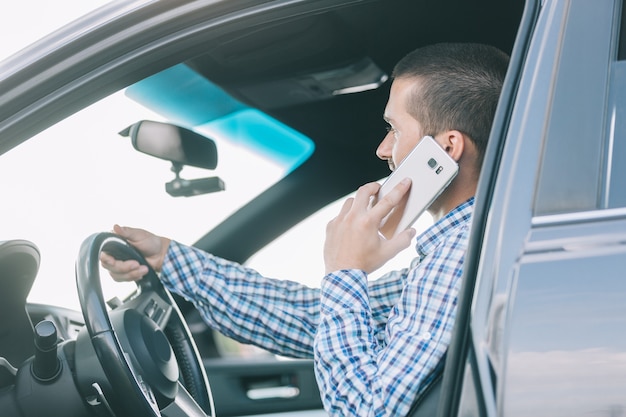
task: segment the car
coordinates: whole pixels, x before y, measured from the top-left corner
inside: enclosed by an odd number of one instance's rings
[[[311,360],[286,358],[240,344],[209,329],[191,303],[165,290],[154,273],[137,284],[114,283],[98,265],[100,251],[142,259],[127,243],[110,232],[113,223],[142,227],[280,278],[298,279],[314,287],[323,275],[323,227],[338,211],[338,205],[363,183],[382,180],[389,174],[387,164],[375,157],[376,146],[386,132],[382,116],[394,63],[416,47],[439,42],[479,42],[496,46],[511,56],[480,178],[456,321],[449,350],[425,391],[413,400],[410,416],[618,416],[626,414],[626,302],[626,44],[626,8],[621,0],[412,1],[408,0],[190,0],[174,2],[133,0],[109,2],[0,62],[0,165],[3,196],[0,243],[0,408],[3,416],[324,416]],[[159,148],[169,138],[180,147]]]

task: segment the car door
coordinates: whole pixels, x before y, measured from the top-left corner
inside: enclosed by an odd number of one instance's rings
[[[626,280],[623,273],[626,263],[626,66],[623,1],[554,0],[527,6],[528,48],[524,44],[523,32],[515,48],[524,61],[511,107],[498,109],[500,120],[509,119],[493,130],[494,144],[487,158],[502,151],[497,165],[484,181],[478,195],[480,217],[474,223],[474,237],[456,334],[449,356],[439,416],[620,416],[626,411],[626,334],[622,331],[626,322]]]

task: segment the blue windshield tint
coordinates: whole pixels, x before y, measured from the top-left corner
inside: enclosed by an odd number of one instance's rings
[[[125,92],[128,97],[165,117],[173,123],[203,132],[211,132],[215,140],[226,139],[239,146],[243,146],[270,159],[284,169],[286,175],[310,157],[314,149],[314,144],[309,138],[265,114],[238,101],[211,82],[184,64],[179,64],[130,86]]]

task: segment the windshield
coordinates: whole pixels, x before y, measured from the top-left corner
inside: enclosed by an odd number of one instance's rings
[[[2,221],[3,239],[28,239],[39,247],[42,257],[38,278],[28,298],[30,302],[51,303],[72,308],[78,308],[74,279],[74,264],[81,242],[92,233],[111,230],[114,223],[144,228],[191,245],[236,210],[292,170],[311,154],[313,147],[309,140],[256,110],[241,105],[224,112],[224,103],[231,99],[221,91],[219,99],[205,98],[203,106],[214,116],[213,120],[194,120],[193,115],[197,107],[192,100],[172,101],[163,96],[165,91],[151,85],[150,78],[110,96],[57,124],[0,157],[0,171],[4,200]],[[217,144],[219,162],[215,171],[185,167],[180,174],[184,180],[217,176],[224,182],[226,190],[192,197],[172,197],[165,191],[165,184],[175,178],[170,163],[135,151],[128,138],[117,133],[139,120],[171,121],[171,118],[213,138]],[[289,151],[281,153],[271,152],[268,136]],[[106,279],[105,293],[123,291],[121,287]],[[151,79],[171,76],[171,70],[167,70]],[[166,110],[154,104],[170,103]]]
[[[3,211],[0,222],[2,240],[25,239],[35,243],[42,253],[38,277],[27,301],[55,304],[72,308],[79,306],[74,283],[74,264],[80,244],[92,233],[111,230],[114,223],[144,228],[191,245],[240,207],[302,163],[314,151],[311,141],[258,111],[241,104],[182,63],[139,82],[100,101],[60,122],[0,157],[0,175],[2,179]],[[215,140],[218,152],[218,167],[213,171],[185,166],[180,175],[184,180],[217,176],[225,183],[225,191],[191,197],[170,197],[164,186],[175,178],[170,162],[136,152],[128,139],[118,133],[139,120],[167,121],[196,131]],[[62,2],[29,1],[12,4],[10,12],[1,13],[3,36],[0,59],[4,59],[60,27],[108,2],[101,0],[66,0]],[[121,288],[118,284],[104,290],[118,292]]]

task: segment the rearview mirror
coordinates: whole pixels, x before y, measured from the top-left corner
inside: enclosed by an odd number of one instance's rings
[[[143,153],[181,165],[192,166],[207,169],[215,169],[217,165],[217,148],[213,140],[188,129],[170,124],[144,120],[131,125],[119,133],[123,136],[130,136],[134,148]]]
[[[207,169],[215,169],[217,165],[217,149],[214,141],[204,136],[185,128],[166,123],[144,120],[136,123],[118,133],[126,137],[130,136],[134,148],[143,153],[172,162],[172,170],[175,174],[175,179],[165,184],[166,192],[174,197],[183,196],[187,197],[225,190],[224,182],[218,177],[203,178],[190,180],[181,178],[180,173],[184,166],[192,166]]]

